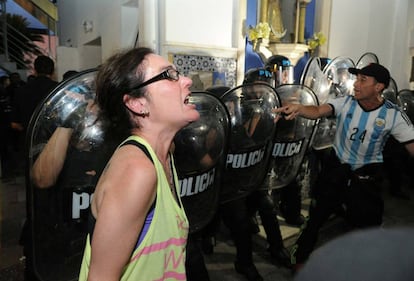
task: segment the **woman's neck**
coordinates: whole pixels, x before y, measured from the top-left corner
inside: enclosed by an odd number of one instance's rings
[[[168,155],[171,149],[171,144],[172,144],[175,133],[173,134],[170,132],[161,132],[157,133],[153,131],[147,132],[142,130],[134,129],[131,133],[140,137],[146,140],[152,148],[157,156],[160,162],[164,165],[168,163]]]

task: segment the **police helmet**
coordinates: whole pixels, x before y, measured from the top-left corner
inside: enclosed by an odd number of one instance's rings
[[[272,86],[274,85],[274,77],[272,73],[268,70],[264,68],[252,68],[254,69],[249,69],[245,74],[243,84],[245,84],[257,82],[264,82]]]
[[[283,67],[290,66],[291,64],[290,60],[286,57],[281,55],[274,55],[270,57],[269,57],[266,62],[265,64],[265,68],[270,71],[273,72],[278,72],[276,71],[280,68],[278,67]]]

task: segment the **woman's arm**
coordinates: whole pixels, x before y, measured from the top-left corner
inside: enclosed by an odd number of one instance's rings
[[[121,276],[124,266],[128,263],[148,212],[156,197],[156,172],[152,163],[142,151],[133,146],[128,145],[122,147],[114,154],[98,183],[92,203],[92,211],[96,219],[95,229],[91,243],[92,252],[88,280],[119,280]]]

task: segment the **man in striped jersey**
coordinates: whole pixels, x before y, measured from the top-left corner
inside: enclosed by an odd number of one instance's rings
[[[332,152],[325,163],[316,185],[317,193],[311,205],[309,218],[304,225],[292,253],[292,262],[298,270],[307,259],[313,250],[317,241],[319,230],[331,215],[343,206],[346,220],[354,227],[362,227],[379,226],[382,222],[384,203],[377,185],[383,162],[382,150],[387,140],[390,135],[403,144],[411,156],[414,157],[414,128],[407,115],[394,104],[384,99],[381,95],[382,91],[389,86],[390,74],[388,70],[380,64],[373,63],[361,69],[349,68],[349,72],[357,76],[354,85],[354,95],[330,99],[327,103],[317,106],[304,106],[300,104],[288,104],[274,111],[283,114],[288,121],[298,116],[312,119],[330,116],[336,116],[337,128]]]

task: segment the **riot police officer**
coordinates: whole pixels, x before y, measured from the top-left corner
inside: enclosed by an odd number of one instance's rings
[[[272,192],[273,198],[279,205],[279,212],[284,218],[286,223],[296,226],[301,226],[305,219],[301,213],[301,185],[295,180],[280,189],[275,190]],[[266,60],[265,69],[273,73],[274,87],[276,88],[280,85],[293,83],[293,67],[290,61],[287,57],[280,55],[273,55]]]

